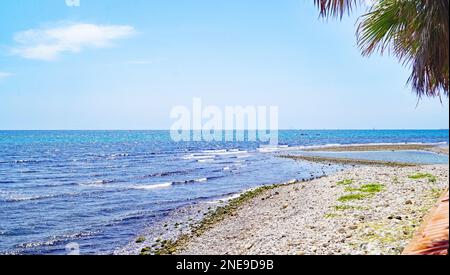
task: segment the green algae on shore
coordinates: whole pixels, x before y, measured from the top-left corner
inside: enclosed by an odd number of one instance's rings
[[[342,180],[338,182],[337,181],[337,185],[343,186],[348,185],[349,185],[353,184],[353,180],[349,179],[345,179],[343,180]]]
[[[436,176],[433,175],[429,173],[419,173],[409,176],[410,179],[418,180],[421,179],[428,179],[430,183],[435,183],[437,180]]]
[[[214,226],[217,223],[229,216],[233,216],[241,205],[253,199],[267,191],[269,191],[282,186],[287,186],[300,183],[297,181],[286,184],[278,184],[263,186],[250,190],[242,194],[237,198],[230,200],[226,205],[218,207],[216,210],[208,212],[203,220],[192,228],[191,233],[182,235],[175,240],[163,240],[160,245],[156,247],[147,247],[141,250],[141,255],[170,255],[174,254],[188,242],[194,236],[199,236],[207,230]],[[277,195],[277,191],[276,193],[273,195]]]
[[[345,189],[345,191],[350,192],[355,192],[370,193],[372,194],[377,193],[382,191],[384,187],[384,185],[376,183],[372,183],[374,184],[365,184],[358,188],[354,188],[348,187]]]
[[[400,167],[412,167],[420,165],[420,164],[409,163],[388,161],[370,160],[357,159],[339,158],[328,157],[310,156],[287,155],[283,155],[282,158],[287,158],[295,160],[301,160],[320,163],[334,163],[350,165],[377,165],[381,166]]]
[[[371,194],[356,193],[358,194],[354,194],[344,195],[339,198],[338,199],[339,202],[346,202],[356,200],[363,200],[363,199],[371,197]]]

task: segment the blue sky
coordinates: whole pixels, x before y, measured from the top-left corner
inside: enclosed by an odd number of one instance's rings
[[[341,22],[319,20],[312,0],[132,0],[80,0],[80,7],[68,7],[64,0],[2,0],[0,4],[0,129],[168,129],[173,122],[169,115],[171,108],[176,105],[192,105],[192,97],[200,97],[206,105],[279,105],[280,128],[325,129],[412,129],[448,128],[449,118],[448,100],[426,99],[419,102],[406,83],[409,72],[390,56],[362,58],[356,46],[355,31],[356,17],[346,18]]]

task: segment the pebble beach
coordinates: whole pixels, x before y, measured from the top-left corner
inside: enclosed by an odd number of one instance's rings
[[[127,254],[156,255],[167,254],[190,255],[400,255],[409,243],[438,199],[449,187],[449,164],[438,164],[428,165],[386,161],[363,161],[335,158],[324,158],[317,160],[327,165],[342,164],[345,168],[331,174],[305,181],[295,181],[255,188],[214,204],[199,204],[181,209],[160,225],[166,233],[160,235],[154,226],[143,232],[141,236],[116,252],[114,254]],[[363,145],[348,147],[355,151],[396,151],[413,150],[430,151],[437,154],[448,155],[448,146],[422,146],[400,145],[379,147]],[[299,161],[304,162],[309,159],[296,155],[279,155],[293,162]],[[338,147],[327,149],[338,151],[343,149]],[[176,217],[186,217],[181,223]]]
[[[347,255],[393,255],[400,254],[412,237],[424,217],[444,190],[448,188],[448,165],[431,165],[411,167],[359,167],[309,182],[283,186],[265,192],[245,203],[236,211],[211,227],[202,234],[191,238],[179,247],[178,254],[262,255],[266,254],[315,255],[340,254]]]

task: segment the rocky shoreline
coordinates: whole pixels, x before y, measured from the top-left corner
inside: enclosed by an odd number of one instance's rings
[[[383,167],[377,166],[359,167],[309,182],[271,188],[262,192],[229,212],[199,234],[186,236],[176,242],[167,244],[168,249],[160,251],[169,254],[222,254],[241,255],[288,254],[300,255],[349,254],[386,254],[393,255],[400,254],[412,237],[425,215],[434,204],[436,200],[448,186],[448,165],[431,165],[410,167]]]
[[[160,224],[167,229],[168,235],[156,237],[149,230],[126,248],[119,251],[115,254],[140,254],[144,255],[165,254],[198,255],[210,254],[215,255],[264,255],[268,254],[319,255],[333,254],[354,255],[400,254],[411,239],[427,213],[441,194],[448,189],[449,169],[448,165],[405,165],[398,163],[369,162],[371,163],[354,163],[353,168],[310,181],[260,187],[246,192],[235,198],[215,204],[194,206],[181,210],[188,219],[184,224]],[[413,147],[414,150],[425,150],[447,155],[448,147],[440,147]],[[398,145],[394,150],[412,150]],[[368,146],[359,146],[357,150],[366,151]],[[381,146],[378,150],[387,150]],[[192,215],[185,215],[187,210]]]

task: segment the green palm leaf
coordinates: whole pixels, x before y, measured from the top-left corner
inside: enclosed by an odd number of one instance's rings
[[[443,94],[449,97],[449,0],[376,0],[369,12],[360,18],[357,34],[358,38],[358,43],[363,55],[367,56],[377,52],[383,53],[387,52],[396,56],[402,64],[410,67],[412,72],[408,81],[419,96],[439,96]],[[319,7],[322,16],[341,16],[350,11],[362,1],[354,0],[315,0],[315,4]]]

